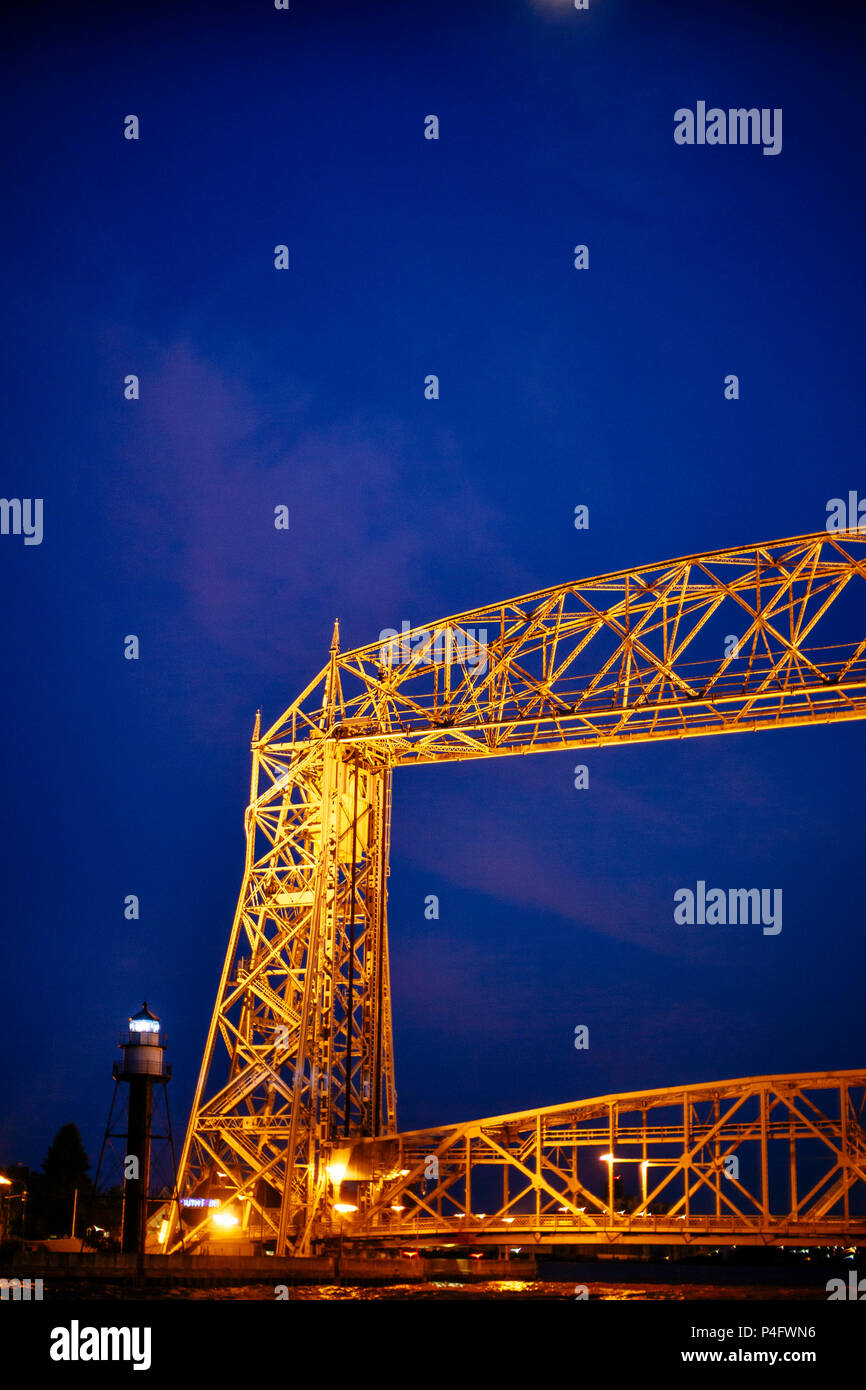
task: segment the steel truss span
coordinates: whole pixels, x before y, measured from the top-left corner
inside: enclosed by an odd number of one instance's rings
[[[344,1199],[359,1210],[351,1219],[352,1236],[370,1245],[525,1244],[866,1244],[866,1071],[747,1078],[603,1097],[384,1138],[359,1140],[339,1156]]]
[[[698,555],[550,588],[385,637],[367,646],[341,654],[336,624],[328,664],[269,730],[255,726],[243,877],[181,1159],[178,1188],[186,1198],[212,1197],[243,1234],[280,1252],[306,1253],[338,1231],[351,1237],[356,1213],[335,1212],[336,1155],[351,1142],[397,1133],[387,926],[387,889],[392,771],[409,765],[842,722],[866,717],[866,532],[821,533]],[[213,1241],[215,1232],[196,1207],[197,1225],[184,1218],[186,1246]],[[178,1212],[173,1212],[165,1248],[179,1247]]]

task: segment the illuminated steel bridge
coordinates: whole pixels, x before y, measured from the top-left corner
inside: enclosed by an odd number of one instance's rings
[[[844,722],[866,718],[866,532],[822,533],[692,556],[563,585],[468,612],[341,654],[336,626],[328,664],[268,731],[254,730],[244,875],[181,1159],[178,1188],[189,1207],[172,1215],[163,1248],[194,1245],[214,1239],[202,1200],[219,1201],[223,1229],[281,1253],[307,1253],[333,1237],[370,1242],[452,1236],[461,1225],[477,1240],[500,1244],[520,1231],[546,1241],[859,1240],[864,1232],[863,1073],[759,1078],[605,1098],[411,1134],[397,1134],[386,910],[392,770],[410,765]],[[626,1160],[639,1162],[641,1211],[625,1208],[617,1196]],[[797,1148],[811,1143],[830,1164],[822,1187]],[[779,1199],[778,1152],[788,1144],[787,1190]],[[438,1163],[438,1179],[418,1173],[421,1160]],[[506,1188],[494,1194],[491,1175],[498,1165]],[[607,1194],[596,1175],[607,1161]]]
[[[362,1139],[333,1156],[330,1176],[340,1189],[339,1207],[356,1207],[345,1222],[355,1240],[391,1247],[395,1241],[425,1245],[642,1244],[866,1244],[866,1071],[748,1078],[616,1095],[376,1139]],[[616,1182],[635,1164],[630,1194]]]

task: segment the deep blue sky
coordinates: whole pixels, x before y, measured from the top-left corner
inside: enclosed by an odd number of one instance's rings
[[[166,1022],[176,1129],[185,1121],[243,868],[242,828],[254,710],[270,724],[324,663],[335,616],[347,648],[398,628],[550,584],[695,551],[821,529],[828,498],[866,487],[864,465],[863,46],[854,5],[695,5],[596,0],[581,14],[565,0],[330,2],[178,4],[37,9],[13,27],[2,84],[3,495],[45,498],[43,545],[0,536],[4,757],[3,1079],[0,1160],[38,1162],[60,1124],[77,1121],[95,1164],[111,1094],[116,1035],[144,996]],[[395,779],[390,915],[400,1124],[406,1128],[605,1092],[755,1073],[864,1065],[862,799],[866,730],[855,725],[402,771]],[[672,893],[696,882],[784,888],[784,930],[676,928]],[[783,108],[783,151],[676,146],[673,112],[697,103]],[[574,762],[590,762],[591,789],[573,790]],[[141,922],[124,922],[125,894],[141,895]],[[126,373],[141,376],[141,401],[123,401]],[[590,271],[572,269],[574,244],[590,245]],[[273,246],[290,245],[291,270],[273,270]],[[573,1050],[575,1024],[590,1025],[590,1052]],[[738,373],[742,399],[724,401],[723,377]],[[141,660],[123,660],[125,634],[141,637]],[[140,141],[122,139],[126,114],[140,115]],[[290,531],[273,530],[276,504],[290,506]],[[426,374],[440,375],[441,400],[424,400]],[[573,510],[589,504],[590,530],[574,531]],[[440,895],[440,921],[424,920],[427,894]],[[428,113],[442,122],[439,142],[422,138]]]

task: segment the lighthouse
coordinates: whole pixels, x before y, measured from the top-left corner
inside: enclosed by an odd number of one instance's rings
[[[121,1244],[123,1253],[144,1254],[150,1173],[153,1090],[155,1085],[166,1086],[171,1076],[171,1068],[164,1062],[165,1044],[159,1018],[150,1011],[145,1000],[142,1011],[129,1018],[128,1032],[121,1037],[122,1062],[115,1062],[113,1072],[114,1082],[127,1084],[129,1088],[128,1117],[124,1163],[124,1202]]]

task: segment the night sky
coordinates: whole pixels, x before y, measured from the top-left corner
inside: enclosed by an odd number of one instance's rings
[[[267,728],[325,663],[335,617],[346,649],[395,629],[573,579],[694,552],[822,530],[829,498],[865,490],[862,32],[855,5],[699,5],[593,0],[585,13],[564,0],[418,0],[208,4],[25,7],[7,36],[2,92],[3,495],[45,499],[43,544],[1,535],[4,779],[1,1162],[39,1162],[60,1124],[77,1122],[94,1165],[109,1107],[118,1034],[144,998],[165,1023],[176,1138],[185,1124],[242,874],[252,726],[257,707]],[[395,775],[389,907],[399,1122],[404,1129],[623,1090],[775,1072],[864,1066],[862,821],[866,728],[852,724],[400,771]],[[783,888],[784,930],[676,926],[672,894],[697,882]],[[677,146],[673,112],[697,104],[783,109],[783,148]],[[590,765],[590,789],[573,788],[575,763]],[[124,920],[125,895],[140,896],[141,920]],[[575,1025],[590,1026],[590,1050],[574,1050]],[[139,635],[140,660],[124,660],[125,635]],[[140,400],[123,399],[127,374],[140,376]],[[589,270],[573,268],[574,245],[589,246]],[[123,138],[127,114],[139,115],[140,140]],[[440,117],[439,141],[423,138],[426,115]],[[285,243],[291,269],[274,269],[274,246]],[[440,920],[424,919],[428,894],[440,896]],[[739,375],[740,399],[724,399],[727,374]],[[429,373],[440,376],[440,400],[424,399]],[[572,525],[578,503],[590,507],[589,530]],[[291,511],[287,532],[272,524],[278,504]]]

